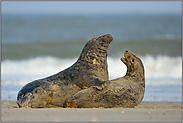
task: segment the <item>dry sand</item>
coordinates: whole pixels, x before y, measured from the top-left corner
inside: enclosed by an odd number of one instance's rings
[[[181,122],[182,120],[181,116],[182,112],[182,103],[180,102],[143,102],[134,108],[43,108],[38,108],[28,109],[18,108],[17,104],[13,101],[12,101],[5,100],[1,101],[1,121],[7,121],[12,122],[10,121],[23,122],[62,122],[67,121],[74,122],[89,121],[87,122],[96,121],[103,122],[105,121],[110,122],[115,121],[119,122],[126,121],[140,122],[143,121],[147,122],[148,121],[162,121],[167,122],[165,121]]]

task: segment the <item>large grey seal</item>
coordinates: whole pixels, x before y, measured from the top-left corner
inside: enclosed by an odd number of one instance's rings
[[[130,50],[126,50],[124,54],[125,58],[121,58],[121,60],[127,67],[127,71],[125,76],[123,77],[112,80],[105,81],[104,84],[99,87],[95,86],[79,91],[65,102],[64,107],[85,108],[101,107],[108,108],[121,107],[126,108],[130,108],[135,106],[139,104],[142,100],[144,95],[145,87],[144,67],[142,62],[140,58],[132,53]]]
[[[99,86],[103,83],[102,82],[109,79],[108,75],[107,54],[107,50],[109,45],[113,39],[112,35],[111,34],[107,34],[99,37],[96,37],[89,41],[87,43],[83,49],[81,54],[77,61],[70,67],[56,74],[42,79],[36,80],[24,86],[19,92],[17,98],[17,104],[21,107],[43,108],[50,107],[62,107],[66,99],[68,98],[77,92],[85,88],[87,88],[91,86]]]

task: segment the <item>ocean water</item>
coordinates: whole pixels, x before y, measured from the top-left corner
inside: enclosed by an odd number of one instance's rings
[[[125,49],[129,49],[130,50],[142,59],[145,67],[145,73],[146,87],[143,101],[182,101],[182,56],[181,51],[182,45],[181,38],[181,15],[175,14],[150,15],[142,14],[137,15],[133,14],[127,15],[121,15],[117,14],[109,15],[53,15],[46,14],[42,15],[20,15],[2,14],[1,21],[2,35],[1,42],[1,100],[9,99],[10,100],[16,100],[17,93],[24,85],[36,79],[47,77],[63,70],[72,65],[78,58],[86,42],[95,37],[98,36],[109,33],[113,35],[113,40],[108,49],[108,64],[109,78],[112,79],[124,76],[126,72],[126,67],[120,60],[124,53]]]

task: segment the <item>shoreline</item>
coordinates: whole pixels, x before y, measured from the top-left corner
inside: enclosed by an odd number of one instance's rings
[[[80,122],[82,121],[87,122],[96,121],[100,122],[105,121],[109,122],[120,121],[140,121],[175,121],[180,122],[182,121],[181,117],[182,109],[182,102],[170,102],[166,101],[162,102],[150,102],[144,101],[142,102],[137,106],[133,108],[26,108],[18,108],[18,106],[15,101],[7,100],[2,100],[1,103],[1,113],[2,111],[1,119],[3,122],[8,121],[18,121],[35,122],[42,121],[40,122],[59,121],[68,121],[72,122],[75,121]]]

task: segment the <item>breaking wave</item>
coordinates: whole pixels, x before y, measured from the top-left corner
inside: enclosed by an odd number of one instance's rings
[[[59,72],[67,68],[76,62],[77,58],[60,58],[49,56],[41,56],[33,58],[24,60],[6,60],[2,61],[1,66],[1,79],[2,84],[7,85],[24,85],[29,82],[31,81],[49,76]],[[182,78],[182,57],[157,56],[145,55],[147,56],[141,56],[142,62],[144,63],[145,71],[146,84],[150,84],[154,85],[161,84],[182,84],[181,80]],[[109,79],[113,79],[119,77],[121,77],[125,75],[127,69],[125,65],[121,62],[120,58],[112,57],[108,57],[108,63]]]

